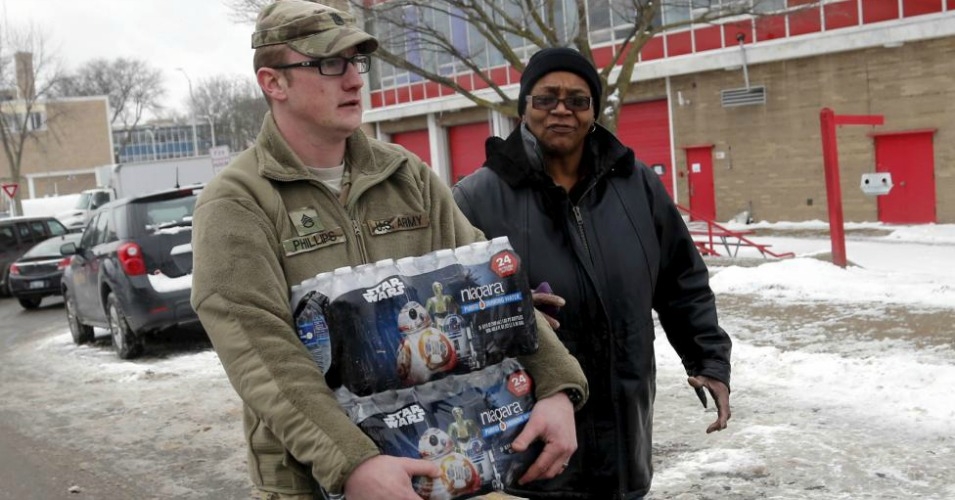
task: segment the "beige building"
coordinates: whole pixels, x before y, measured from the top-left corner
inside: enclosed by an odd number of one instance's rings
[[[723,222],[747,211],[756,220],[829,220],[820,117],[824,107],[839,115],[882,116],[882,126],[840,126],[837,131],[840,187],[845,220],[896,223],[955,223],[955,0],[837,0],[807,9],[793,7],[807,2],[776,2],[778,9],[763,16],[735,18],[721,24],[694,24],[658,35],[643,48],[633,78],[636,84],[624,100],[617,134],[647,166],[655,170],[678,203],[701,217]],[[512,119],[475,107],[468,99],[379,63],[371,73],[367,120],[379,137],[404,145],[427,161],[450,184],[479,167],[484,158],[483,143],[487,135],[506,135],[517,125]],[[618,48],[608,31],[592,27],[609,2],[588,2],[592,25],[590,37],[597,58],[605,60]],[[877,196],[862,193],[863,174],[878,174],[893,183],[888,194]],[[511,97],[517,97],[517,72],[494,66],[488,71]],[[689,16],[670,7],[663,16]],[[461,29],[453,22],[445,29],[452,34]],[[610,26],[610,34],[627,26]],[[467,82],[467,72],[454,75]]]
[[[19,77],[18,88],[5,89],[0,100],[0,111],[10,134],[7,141],[18,142],[24,123],[28,135],[23,142],[19,181],[11,178],[11,167],[6,155],[0,155],[0,176],[4,183],[18,182],[21,199],[72,193],[96,186],[95,167],[113,163],[113,147],[110,129],[108,100],[105,96],[69,98],[50,100],[32,98],[34,88],[28,78]],[[17,54],[17,73],[31,75],[29,55]]]

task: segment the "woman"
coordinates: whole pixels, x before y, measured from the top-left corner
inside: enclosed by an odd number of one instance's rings
[[[494,137],[486,142],[486,165],[454,187],[454,198],[470,221],[489,237],[507,236],[525,263],[533,287],[545,282],[566,302],[556,315],[558,336],[579,361],[590,383],[590,400],[576,416],[578,449],[563,474],[553,479],[526,484],[511,493],[531,498],[640,499],[650,490],[653,404],[655,392],[654,325],[651,310],[656,310],[667,337],[683,361],[693,388],[707,388],[718,405],[718,417],[706,432],[724,429],[729,418],[730,338],[718,325],[714,296],[708,284],[708,272],[675,205],[653,172],[635,160],[633,152],[596,122],[595,108],[600,104],[601,86],[595,67],[577,51],[566,48],[544,48],[531,58],[521,78],[518,108],[523,123],[505,140]]]

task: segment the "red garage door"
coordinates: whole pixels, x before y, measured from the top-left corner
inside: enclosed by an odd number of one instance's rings
[[[671,166],[671,149],[667,100],[658,100],[624,105],[621,110],[621,114],[618,124],[618,136],[622,142],[633,149],[637,159],[654,169],[664,183],[668,192],[672,198],[673,192]]]
[[[484,143],[490,135],[490,128],[488,122],[475,123],[450,127],[448,131],[452,180],[452,184],[478,169],[482,165],[485,158]]]
[[[428,134],[428,129],[411,131],[392,134],[391,142],[402,146],[418,156],[426,163],[431,165],[430,152],[430,146]]]

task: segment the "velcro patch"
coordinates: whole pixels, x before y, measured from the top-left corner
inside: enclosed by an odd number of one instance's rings
[[[317,212],[314,208],[304,207],[289,212],[289,217],[299,236],[304,236],[323,231],[324,229]]]
[[[366,220],[366,223],[372,236],[377,236],[387,234],[398,231],[413,230],[428,227],[430,224],[430,219],[427,213],[421,213],[419,214],[413,214],[399,215],[385,219]]]
[[[305,236],[293,238],[283,241],[283,245],[286,256],[291,256],[315,250],[337,244],[345,243],[344,231],[339,227],[330,230],[311,234]]]

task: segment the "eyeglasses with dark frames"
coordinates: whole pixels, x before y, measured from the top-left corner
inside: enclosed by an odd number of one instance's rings
[[[335,56],[304,61],[278,66],[273,66],[272,69],[309,68],[317,68],[320,74],[327,76],[340,76],[345,74],[349,63],[355,66],[359,74],[367,73],[370,68],[370,56],[367,54],[357,54],[351,57]]]
[[[590,109],[592,102],[592,97],[588,96],[570,96],[563,99],[560,99],[552,95],[532,95],[527,97],[527,99],[535,110],[549,111],[557,108],[558,104],[562,103],[567,110],[576,112]]]

